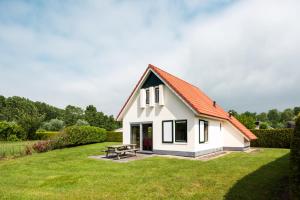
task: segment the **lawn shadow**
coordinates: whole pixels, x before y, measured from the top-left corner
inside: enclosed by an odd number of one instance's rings
[[[287,154],[263,166],[239,180],[238,180],[236,184],[232,186],[228,192],[223,199],[230,200],[241,200],[239,199],[248,200],[265,200],[269,199],[276,200],[288,200],[288,182],[289,160],[289,154]]]

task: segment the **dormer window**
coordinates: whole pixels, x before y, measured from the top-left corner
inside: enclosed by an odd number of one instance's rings
[[[146,89],[146,104],[149,104],[150,100],[150,94],[149,89]]]
[[[159,103],[159,87],[156,87],[155,90],[155,103]]]

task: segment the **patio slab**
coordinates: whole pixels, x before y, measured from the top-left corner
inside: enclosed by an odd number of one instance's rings
[[[118,160],[117,157],[111,157],[111,156],[107,158],[105,155],[91,156],[88,157],[90,158],[100,160],[104,160],[116,162],[123,163],[129,162],[137,160],[141,160],[146,158],[156,156],[153,154],[145,154],[137,153],[136,156],[132,154],[128,154],[125,156],[121,156],[121,159]]]

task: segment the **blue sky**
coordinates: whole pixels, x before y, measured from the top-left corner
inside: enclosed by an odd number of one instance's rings
[[[298,22],[300,5],[298,1],[261,0],[238,1],[239,0],[158,1],[10,1],[0,0],[0,94],[7,96],[17,95],[63,107],[69,104],[85,107],[90,104],[96,105],[99,110],[115,115],[119,110],[148,64],[151,63],[190,82],[199,87],[226,109],[234,109],[240,111],[264,111],[274,107],[281,109],[300,105],[300,95],[297,86],[300,79],[299,55],[300,49],[300,26]]]

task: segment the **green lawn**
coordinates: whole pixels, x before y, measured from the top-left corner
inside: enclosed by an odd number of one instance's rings
[[[23,156],[25,153],[25,147],[30,144],[32,144],[37,141],[26,141],[14,142],[4,141],[0,141],[0,160],[1,158],[12,157]]]
[[[88,155],[98,155],[102,149],[110,143],[101,143],[54,151],[8,160],[0,160],[0,199],[211,199],[215,200],[222,199],[256,199],[276,199],[282,192],[288,172],[288,149],[264,149],[260,152],[252,153],[237,152],[206,162],[201,161],[174,159],[162,157],[153,157],[127,163],[117,163],[108,161],[89,159]]]

